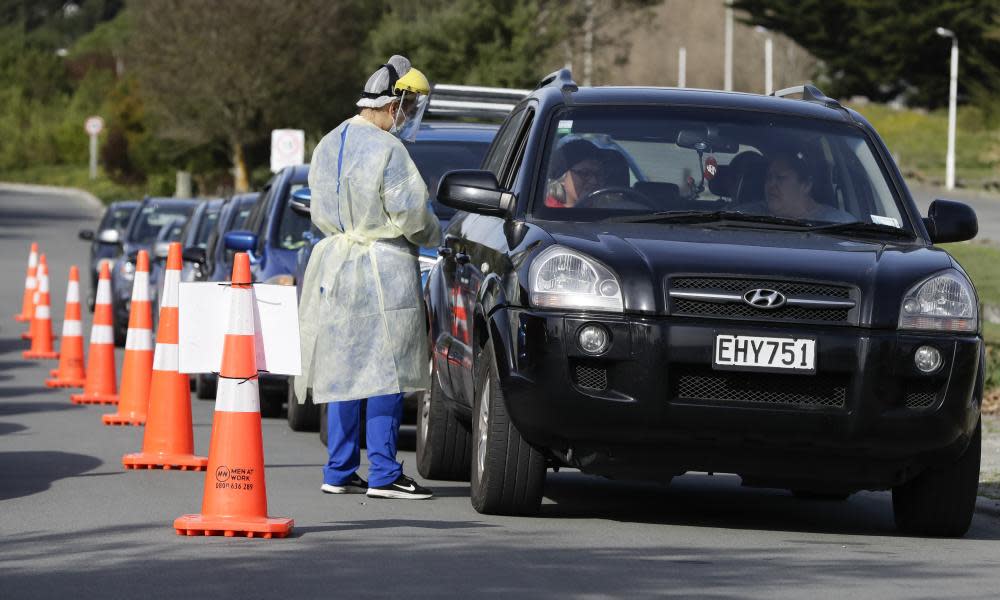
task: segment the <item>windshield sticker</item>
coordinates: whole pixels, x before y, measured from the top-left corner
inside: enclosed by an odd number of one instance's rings
[[[901,224],[895,218],[882,216],[878,215],[870,215],[871,221],[877,224],[885,225],[897,228],[901,228]]]
[[[571,133],[573,125],[573,120],[559,120],[557,128],[557,133],[562,134],[566,134]]]
[[[707,180],[712,180],[718,173],[718,164],[717,160],[714,156],[710,156],[705,160],[704,173],[704,178]]]

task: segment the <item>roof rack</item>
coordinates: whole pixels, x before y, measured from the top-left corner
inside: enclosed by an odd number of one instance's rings
[[[578,91],[579,87],[572,77],[571,70],[564,68],[550,74],[542,79],[536,87],[535,90],[552,85],[558,86],[567,102],[569,101],[569,95],[574,92]]]
[[[801,95],[801,100],[809,102],[818,103],[831,108],[843,109],[842,105],[835,100],[828,97],[816,87],[810,84],[802,84],[804,85],[795,86],[775,91],[770,95],[780,98],[784,98],[794,95]]]
[[[433,89],[427,111],[429,115],[456,117],[483,118],[503,118],[514,108],[517,103],[529,94],[529,90],[522,89],[442,84],[436,84]]]

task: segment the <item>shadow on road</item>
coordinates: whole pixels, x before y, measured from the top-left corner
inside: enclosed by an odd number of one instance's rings
[[[103,464],[101,460],[91,456],[55,451],[25,451],[23,452],[0,452],[0,471],[3,475],[0,479],[0,500],[23,497],[45,491],[57,480],[78,475],[96,468]]]
[[[26,426],[16,423],[0,422],[0,436],[18,432],[26,430],[28,428]]]
[[[0,416],[8,416],[18,414],[25,414],[41,412],[46,412],[70,410],[82,410],[86,407],[71,404],[67,399],[65,402],[4,402],[0,401]],[[11,389],[19,389],[17,388],[0,388],[0,398],[5,397],[7,392]],[[20,395],[28,395],[33,392],[26,392]]]

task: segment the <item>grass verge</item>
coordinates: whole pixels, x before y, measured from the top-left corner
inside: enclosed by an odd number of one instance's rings
[[[133,185],[120,184],[111,180],[99,169],[97,179],[90,180],[88,167],[60,165],[47,165],[45,166],[36,166],[14,171],[6,171],[0,172],[0,182],[36,184],[76,188],[86,190],[105,203],[117,200],[140,199],[145,195],[146,186],[141,184]]]

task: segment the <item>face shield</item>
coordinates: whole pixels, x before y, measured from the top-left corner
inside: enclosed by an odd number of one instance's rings
[[[393,124],[390,132],[403,141],[413,142],[417,135],[424,114],[429,103],[429,94],[421,94],[405,91],[401,95],[399,102],[393,112]]]

